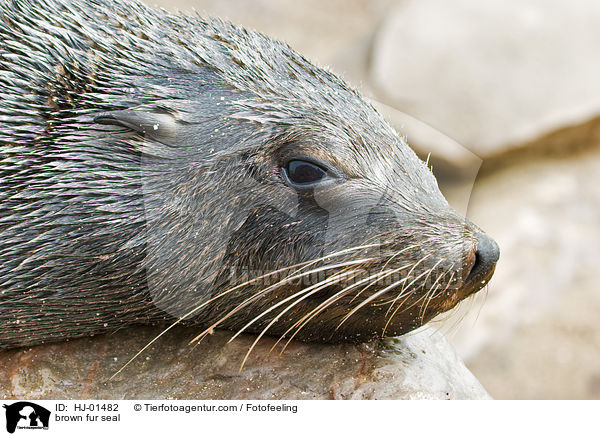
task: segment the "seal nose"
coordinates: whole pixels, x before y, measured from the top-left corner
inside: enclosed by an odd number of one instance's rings
[[[499,248],[496,242],[486,235],[481,233],[476,235],[477,237],[477,247],[472,260],[470,263],[472,267],[465,280],[465,284],[472,284],[489,280],[494,271],[497,262],[499,258]]]

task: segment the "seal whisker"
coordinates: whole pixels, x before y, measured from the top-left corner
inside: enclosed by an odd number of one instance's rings
[[[446,292],[452,282],[453,279],[455,274],[456,273],[452,272],[449,278],[448,282],[446,286],[441,292]],[[417,305],[423,300],[425,299],[426,295],[424,295],[414,302],[409,306],[406,308],[407,310]]]
[[[429,304],[434,297],[436,293],[439,289],[439,285],[438,287],[433,287],[433,285],[423,298],[425,298],[425,303],[422,307],[420,311],[420,317],[422,322],[423,322],[427,308]],[[451,265],[449,270],[452,270],[454,266],[454,263]],[[442,293],[446,291],[448,286],[442,291]],[[452,280],[452,277],[451,275],[449,282],[453,281]]]
[[[302,273],[291,276],[288,276],[284,279],[258,292],[240,303],[233,309],[194,338],[188,342],[190,344],[199,341],[225,320],[249,304],[275,289],[293,280],[305,277],[308,275],[329,270],[336,268],[364,263],[369,261],[376,260],[376,258],[366,258],[342,263],[338,264],[328,265],[310,270]]]
[[[381,269],[385,269],[389,263],[399,255],[404,253],[409,250],[414,248],[418,248],[420,244],[413,244],[398,251],[393,254],[385,263],[382,267]]]
[[[458,327],[464,320],[469,311],[464,309],[464,304],[465,300],[462,300],[451,310],[447,312],[436,321],[439,321],[439,325],[436,330],[440,332],[443,327],[447,333],[445,334],[450,334],[458,329]],[[451,324],[447,324],[449,320],[453,320]]]
[[[348,272],[344,271],[344,272],[339,273],[306,288],[304,288],[287,297],[281,301],[271,306],[259,314],[240,329],[230,338],[228,342],[232,341],[241,334],[245,330],[265,315],[282,305],[292,300],[297,299],[285,309],[279,313],[269,326],[295,305],[304,299],[325,288],[339,279],[359,272],[360,271],[352,271]],[[301,296],[299,299],[295,298]]]
[[[429,273],[427,275],[424,280],[426,283],[428,279],[431,274],[436,267],[446,259],[440,259],[438,262],[429,269]],[[386,312],[385,315],[387,317],[390,311],[397,300],[400,296],[402,292],[402,290],[395,298],[390,305],[390,306]]]
[[[406,269],[411,265],[409,264],[401,267],[399,267],[393,270],[390,270],[386,273],[381,275],[377,274],[375,275],[376,279],[377,280],[371,280],[371,282],[357,293],[349,302],[350,304],[364,292],[372,286],[377,283],[377,281],[390,276]]]
[[[304,326],[309,322],[317,315],[336,301],[345,295],[351,290],[360,285],[369,282],[371,283],[375,280],[379,280],[386,271],[381,271],[373,277],[370,276],[344,288],[333,295],[321,303],[311,311],[300,319],[283,333],[270,350],[272,351],[277,344],[291,331],[295,328],[298,327],[292,336],[286,342],[282,350],[283,351]]]
[[[488,295],[488,290],[489,284],[484,287],[484,297],[479,305],[476,316],[474,320],[474,324],[477,322],[479,317],[481,313],[481,311],[487,299]],[[472,296],[474,297],[470,299],[471,301],[475,301],[475,296]]]
[[[408,271],[407,277],[409,277],[418,265],[431,256],[431,253],[428,253],[415,263],[409,272]],[[404,289],[411,286],[421,275],[420,276],[416,278],[407,286],[405,281],[405,283],[400,291],[400,295],[403,293]]]
[[[448,282],[445,288],[441,291],[442,293],[446,292],[452,282],[455,273],[453,271],[449,278]],[[417,305],[425,296],[423,296],[409,306],[408,307],[407,309],[411,308]]]
[[[336,328],[337,329],[351,316],[367,304],[382,295],[386,293],[395,288],[403,283],[405,284],[410,275],[415,268],[419,264],[429,257],[431,254],[427,254],[414,264],[412,268],[409,272],[406,277],[390,285],[375,293],[361,302],[361,303],[354,307],[341,321]],[[401,289],[404,290],[405,286]]]
[[[385,269],[390,262],[395,257],[405,252],[410,249],[418,247],[419,246],[415,244],[405,248],[393,254],[386,262],[381,269]],[[384,278],[401,271],[407,268],[410,264],[403,266],[393,270],[390,273],[378,278],[379,279]],[[363,289],[352,298],[348,303],[352,303],[361,293],[365,291],[371,286],[377,282],[377,280],[375,280]]]
[[[407,298],[415,291],[410,287],[426,274],[429,272],[427,270],[421,274],[413,279],[408,285],[404,284],[403,288],[401,290],[392,302],[391,305],[397,300],[401,297],[406,295],[406,298],[400,303],[396,309],[388,319],[385,326],[382,334],[386,334],[385,333],[389,324],[400,307],[402,307]],[[422,296],[416,303],[410,304],[412,305],[405,309],[407,310],[412,307],[422,299],[424,298]],[[385,314],[389,313],[389,308],[387,313]]]
[[[321,261],[326,260],[332,257],[336,257],[363,249],[376,247],[382,245],[376,242],[375,244],[361,245],[337,251],[313,260],[302,262],[270,272],[246,281],[224,291],[195,307],[180,317],[163,330],[144,346],[117,371],[108,379],[111,380],[119,374],[140,355],[165,334],[189,317],[193,315],[206,306],[220,298],[232,292],[263,279],[301,266],[305,268]],[[215,324],[189,342],[190,344],[200,339],[200,336],[209,332],[219,324]],[[274,285],[280,284],[290,279],[289,276]],[[313,271],[309,271],[306,273],[313,273]],[[301,278],[302,276],[292,278]]]
[[[419,311],[419,317],[420,317],[422,323],[424,319],[428,305],[435,296],[436,292],[439,290],[439,286],[435,288],[430,288],[424,296],[419,299],[419,302],[422,298],[424,300],[424,304],[421,307]]]
[[[420,278],[425,274],[428,272],[426,270],[425,272],[416,277],[407,285],[405,283],[400,291],[389,304],[391,304],[390,309],[399,298],[405,295],[410,295],[410,293],[406,292],[405,294],[405,289],[410,289],[410,285],[411,286]],[[399,305],[399,307],[404,304],[404,301],[406,301],[406,297]],[[407,277],[411,274],[414,269],[414,266],[408,274]],[[389,312],[389,308],[387,312],[386,313],[386,317]],[[414,306],[414,302],[409,308]],[[415,302],[417,303],[421,300],[420,299]],[[418,262],[420,262],[425,259],[422,259]],[[428,275],[430,274],[431,270],[430,271]],[[385,303],[388,304],[388,302]]]
[[[276,307],[305,292],[305,294],[292,303],[282,311],[272,320],[269,323],[258,335],[247,352],[240,366],[240,371],[242,370],[244,365],[255,346],[266,333],[272,325],[279,320],[281,316],[301,301],[313,294],[326,287],[341,277],[353,273],[352,271],[350,272],[345,272],[336,276],[333,276],[317,284],[298,292],[273,306],[264,312],[258,317],[250,322],[249,324],[254,323],[259,318]],[[229,342],[242,333],[239,330],[230,340]],[[361,271],[354,271],[354,273],[358,273]],[[311,291],[306,293],[309,289]],[[246,325],[243,329],[247,327]]]

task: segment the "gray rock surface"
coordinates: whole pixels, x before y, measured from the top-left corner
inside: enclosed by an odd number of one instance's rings
[[[574,2],[539,0],[482,1],[472,0],[408,0],[399,3],[379,32],[372,55],[371,81],[376,91],[376,97],[445,133],[481,157],[491,155],[565,127],[582,124],[599,115],[600,108],[600,58],[597,54],[600,46],[600,3],[594,0],[578,0]]]
[[[135,352],[139,350],[161,330],[156,328],[134,328],[119,333],[63,343],[44,345],[29,349],[0,352],[0,398],[59,399],[447,399],[489,399],[488,394],[466,368],[443,336],[430,330],[408,336],[360,345],[324,345],[293,342],[282,352],[281,344],[269,352],[275,341],[271,338],[262,339],[240,372],[240,365],[255,337],[243,336],[228,344],[231,333],[218,331],[197,346],[189,346],[188,341],[197,333],[196,329],[173,329],[113,379],[109,380]]]

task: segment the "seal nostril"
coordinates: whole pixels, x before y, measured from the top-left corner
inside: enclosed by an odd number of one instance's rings
[[[463,282],[466,282],[471,272],[474,268],[477,262],[477,252],[474,250],[470,252],[470,253],[463,263],[462,268],[462,278]]]
[[[475,253],[475,258],[473,264],[473,268],[472,266],[471,271],[478,269],[482,262],[481,256],[477,250]]]
[[[488,278],[494,270],[496,263],[499,258],[499,249],[497,243],[487,236],[483,234],[478,234],[477,237],[478,242],[477,249],[474,254],[474,261],[471,269],[465,280],[465,283],[471,283]]]

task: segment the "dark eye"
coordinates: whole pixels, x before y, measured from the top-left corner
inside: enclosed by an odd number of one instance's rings
[[[310,162],[298,160],[292,160],[286,165],[285,170],[290,181],[295,184],[300,185],[309,185],[324,179],[327,175],[327,171],[321,167]]]

